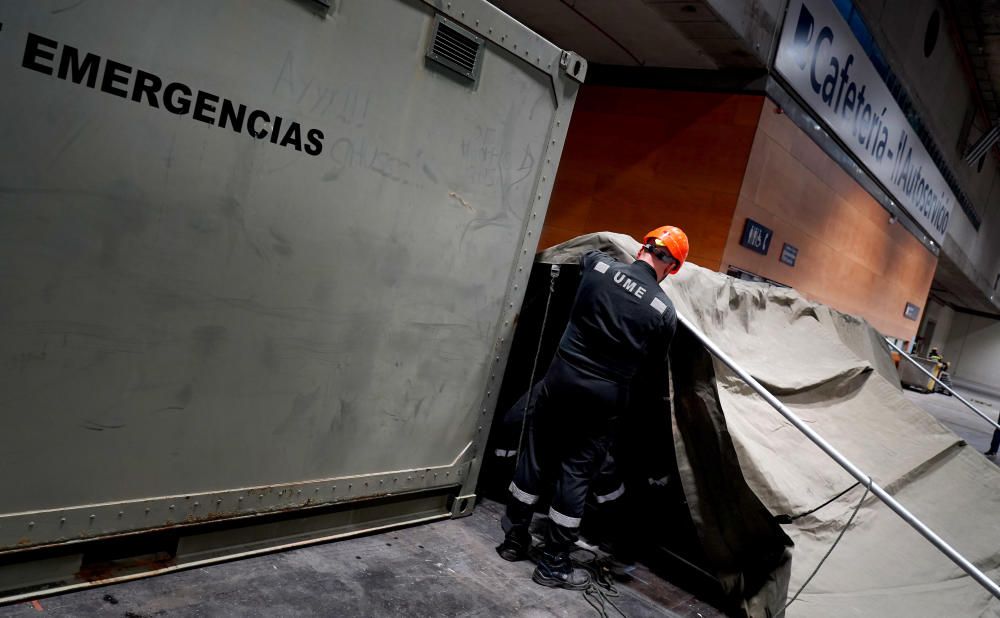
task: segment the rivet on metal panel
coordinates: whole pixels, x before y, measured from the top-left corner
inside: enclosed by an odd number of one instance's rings
[[[239,498],[238,496],[238,501],[241,502],[244,500],[244,497],[240,496]],[[148,513],[148,508],[147,511]]]
[[[536,212],[532,214],[533,219],[534,218],[537,218],[537,214],[539,213]]]
[[[542,178],[542,182],[545,182],[547,179],[544,175]]]
[[[380,479],[379,482],[380,485],[384,485],[384,480],[382,479]]]
[[[434,478],[437,478],[438,477],[438,473],[434,473]]]
[[[298,490],[297,493],[299,495],[303,494],[302,493],[302,490]]]
[[[93,514],[92,513],[89,517],[89,518],[91,521],[95,519],[96,516]],[[173,508],[172,506],[171,508]]]
[[[336,486],[332,486],[331,489],[331,491],[336,491]]]
[[[527,233],[528,236],[531,236],[532,234],[533,233],[529,230]]]
[[[349,484],[348,487],[349,490],[351,490],[353,486],[353,484]]]
[[[514,50],[515,49],[516,50],[518,46],[516,43],[513,45]]]
[[[172,505],[169,505],[169,509],[174,511],[175,505],[170,504]]]
[[[491,28],[489,28],[488,33],[491,34],[493,33],[493,29]]]
[[[65,517],[61,517],[60,520],[60,525],[61,525],[65,524],[66,520],[66,518]]]
[[[146,507],[145,509],[145,513],[147,516],[150,512],[152,510],[148,507]],[[239,499],[242,500],[242,498]]]
[[[28,524],[28,528],[33,528],[35,524],[35,522],[31,521]]]
[[[216,499],[216,504],[219,505],[222,503],[222,499]]]
[[[118,515],[117,513],[118,518],[122,518],[124,513],[122,512],[124,511],[118,511]]]
[[[546,163],[549,164],[551,164],[551,159],[547,159]]]
[[[450,476],[450,472],[446,472],[446,477],[449,477]]]
[[[197,501],[195,501],[193,506],[196,508],[199,506],[199,502]]]

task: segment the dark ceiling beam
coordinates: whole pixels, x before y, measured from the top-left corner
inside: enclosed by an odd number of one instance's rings
[[[977,104],[978,114],[986,122],[985,133],[998,124],[998,111],[997,100],[992,79],[988,69],[988,61],[985,51],[985,45],[981,29],[981,3],[974,0],[945,0],[943,3],[946,14],[945,23],[950,31],[965,75]],[[997,150],[991,146],[990,151],[997,155]]]
[[[748,94],[764,94],[767,78],[767,69],[756,69],[736,68],[711,70],[650,67],[639,67],[590,63],[588,67],[587,84],[634,88],[644,88],[664,90],[686,90],[706,92],[726,92]]]

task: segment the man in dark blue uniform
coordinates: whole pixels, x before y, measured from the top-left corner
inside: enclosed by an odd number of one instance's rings
[[[688,255],[688,239],[681,229],[667,225],[648,232],[634,263],[626,264],[595,250],[581,257],[581,279],[570,318],[550,367],[539,385],[534,410],[527,420],[524,439],[510,490],[512,494],[502,523],[506,539],[497,549],[503,559],[514,561],[526,558],[530,542],[529,527],[537,501],[546,485],[554,482],[548,529],[533,580],[545,586],[579,589],[589,586],[589,575],[573,567],[568,555],[577,538],[588,490],[606,456],[616,421],[627,405],[630,382],[645,361],[663,361],[676,328],[676,317],[672,303],[658,285],[665,277],[678,271]]]

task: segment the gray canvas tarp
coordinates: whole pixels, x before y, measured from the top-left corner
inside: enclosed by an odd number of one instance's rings
[[[1000,578],[1000,471],[939,422],[903,398],[895,368],[877,332],[864,321],[810,301],[793,290],[740,281],[689,263],[662,285],[680,312],[816,431],[993,580]],[[856,480],[798,431],[726,367],[709,354],[681,327],[671,355],[674,438],[681,481],[704,552],[727,592],[742,596],[745,613],[756,616],[774,615],[805,581],[844,527],[865,491],[858,485],[823,508],[781,526],[787,538],[773,532],[778,517],[805,514],[854,485]],[[840,542],[786,616],[1000,616],[1000,603],[871,494]],[[602,233],[577,238],[539,254],[539,262],[573,262],[581,252],[596,247],[629,261],[640,247],[634,239],[620,234]]]

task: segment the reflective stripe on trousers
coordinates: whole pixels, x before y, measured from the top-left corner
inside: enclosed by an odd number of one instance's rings
[[[509,489],[514,498],[527,505],[535,505],[539,499],[539,496],[531,494],[522,490],[513,482],[511,482]]]

